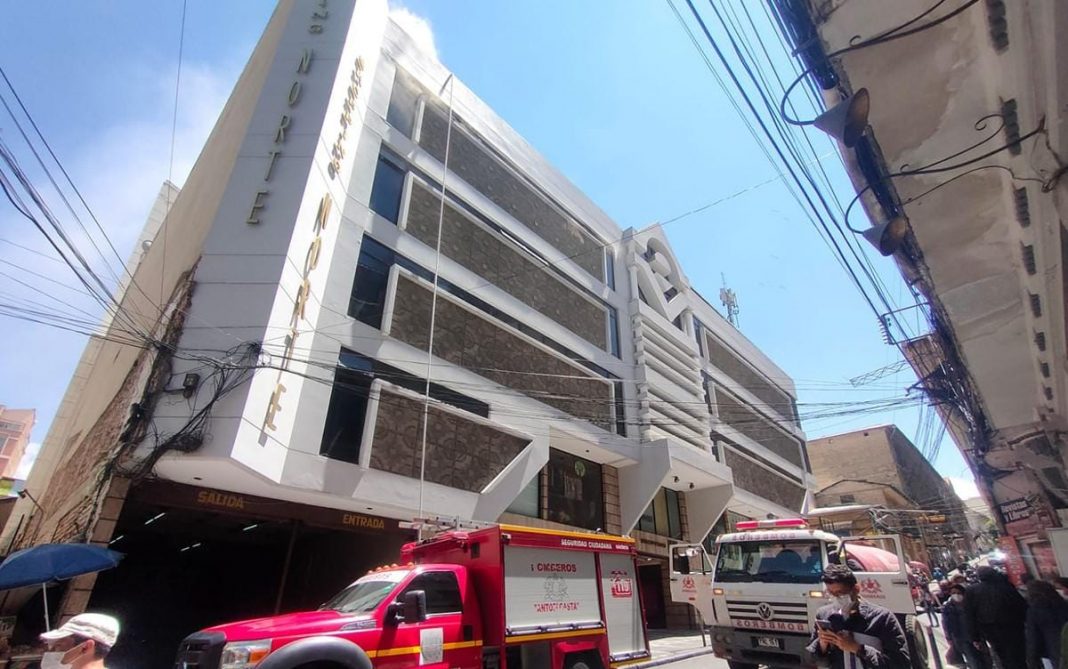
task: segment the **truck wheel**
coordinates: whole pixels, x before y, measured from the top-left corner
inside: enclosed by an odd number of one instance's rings
[[[928,663],[929,657],[927,641],[924,632],[923,628],[917,621],[915,615],[906,615],[904,622],[904,629],[909,651],[911,668],[914,669],[928,669]]]
[[[584,654],[575,654],[568,657],[565,662],[565,669],[601,669],[601,662],[594,657]]]
[[[728,661],[728,665],[730,669],[759,669],[757,664],[744,663],[732,661]]]

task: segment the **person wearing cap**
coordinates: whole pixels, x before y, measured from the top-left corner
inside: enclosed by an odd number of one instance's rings
[[[118,638],[120,628],[118,620],[111,616],[94,613],[83,613],[73,617],[60,627],[55,630],[41,634],[40,639],[48,644],[48,651],[42,656],[41,669],[105,669],[105,659]]]

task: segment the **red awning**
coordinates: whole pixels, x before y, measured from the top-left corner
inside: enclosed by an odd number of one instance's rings
[[[856,544],[848,542],[846,546],[847,555],[862,565],[864,571],[883,572],[900,572],[900,562],[896,555],[888,551],[875,547]]]

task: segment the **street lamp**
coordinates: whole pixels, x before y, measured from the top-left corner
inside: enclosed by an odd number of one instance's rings
[[[35,498],[31,495],[29,491],[24,489],[17,493],[19,498],[28,498],[37,508],[39,510],[44,514],[44,510]]]

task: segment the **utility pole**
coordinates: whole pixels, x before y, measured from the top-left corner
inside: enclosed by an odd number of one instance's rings
[[[726,309],[729,322],[735,327],[740,329],[739,314],[740,311],[736,293],[731,289],[727,285],[725,274],[721,273],[721,276],[723,284],[719,295],[722,303]]]

